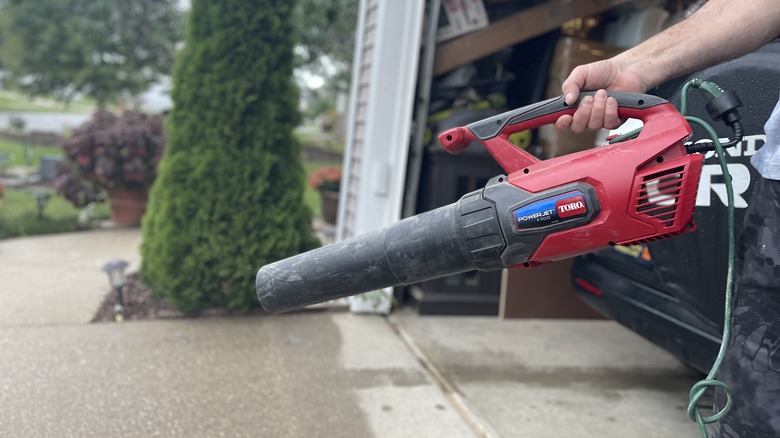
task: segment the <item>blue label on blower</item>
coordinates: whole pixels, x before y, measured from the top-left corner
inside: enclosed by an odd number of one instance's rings
[[[574,191],[565,194],[556,196],[532,203],[518,209],[513,212],[518,229],[522,230],[543,227],[559,223],[568,220],[582,217],[586,215],[588,211],[585,196],[581,191]]]

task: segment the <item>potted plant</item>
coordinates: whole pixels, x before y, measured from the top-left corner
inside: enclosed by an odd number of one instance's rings
[[[337,216],[339,195],[342,172],[340,168],[331,166],[327,166],[316,169],[309,177],[309,186],[320,193],[323,219],[326,223],[335,224]]]
[[[145,210],[148,191],[155,178],[166,140],[162,116],[145,114],[133,111],[124,111],[119,116],[102,109],[97,111],[89,121],[77,129],[62,144],[67,164],[60,171],[55,184],[57,191],[77,206],[82,206],[99,199],[102,191],[107,193],[111,207],[111,220],[118,225],[131,226],[138,225]]]

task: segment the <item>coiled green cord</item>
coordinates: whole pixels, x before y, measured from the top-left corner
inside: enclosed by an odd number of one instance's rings
[[[725,298],[723,334],[720,348],[712,367],[706,378],[693,385],[689,394],[688,416],[698,424],[702,438],[708,438],[706,424],[713,423],[723,418],[728,412],[733,404],[731,389],[723,382],[715,378],[725,355],[730,337],[731,325],[732,301],[734,282],[736,244],[735,231],[734,197],[731,176],[729,172],[724,151],[718,136],[710,124],[701,119],[684,115],[687,111],[687,93],[692,86],[701,89],[705,98],[711,99],[723,94],[723,90],[712,82],[697,79],[693,79],[684,85],[681,91],[681,98],[680,111],[689,123],[696,123],[706,130],[713,142],[726,184],[727,199],[728,255],[728,265]],[[702,416],[698,404],[709,387],[722,389],[727,398],[726,405],[719,411],[709,416]]]
[[[728,216],[728,265],[724,312],[724,326],[720,349],[711,369],[706,378],[693,385],[689,394],[688,416],[698,424],[702,438],[708,438],[706,424],[713,423],[723,418],[728,412],[733,404],[732,394],[730,389],[724,382],[717,380],[716,376],[725,354],[730,336],[735,264],[735,222],[733,189],[724,151],[718,136],[710,124],[700,118],[684,116],[689,123],[695,123],[703,127],[712,139],[726,183]],[[687,111],[687,93],[691,87],[698,88],[705,99],[709,100],[724,93],[722,89],[712,82],[696,79],[692,79],[684,85],[681,91],[680,113],[684,115]],[[709,416],[703,416],[699,410],[698,404],[709,387],[721,389],[727,396],[726,405],[719,411]],[[609,140],[610,144],[630,139],[639,135],[641,127]]]
[[[688,416],[698,424],[703,438],[707,438],[708,434],[705,425],[719,420],[727,414],[733,403],[731,391],[727,385],[715,377],[724,357],[730,337],[732,296],[733,292],[735,257],[735,236],[734,201],[733,190],[724,152],[717,135],[712,127],[706,122],[696,117],[686,116],[686,120],[698,124],[704,128],[712,138],[726,183],[728,206],[728,264],[724,314],[724,324],[722,340],[720,349],[711,369],[706,378],[693,385],[689,394]],[[699,402],[709,387],[720,388],[727,396],[726,404],[720,411],[704,418],[698,408]]]

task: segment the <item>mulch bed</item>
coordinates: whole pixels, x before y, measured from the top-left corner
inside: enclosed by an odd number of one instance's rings
[[[127,283],[123,290],[123,310],[122,315],[124,320],[135,320],[165,318],[181,318],[186,315],[175,309],[166,299],[153,297],[153,291],[141,282],[137,273],[127,275]],[[111,290],[106,295],[91,322],[114,322],[116,315],[115,305],[117,304],[119,296],[116,290]]]
[[[268,314],[261,309],[255,309],[248,312],[239,312],[220,308],[204,310],[197,315],[186,315],[172,306],[165,298],[155,297],[152,290],[140,281],[138,273],[132,273],[127,276],[127,283],[123,290],[123,302],[122,320],[168,319],[190,317],[219,316],[260,315]],[[115,308],[118,300],[117,291],[109,291],[98,309],[91,322],[116,322],[116,312]]]

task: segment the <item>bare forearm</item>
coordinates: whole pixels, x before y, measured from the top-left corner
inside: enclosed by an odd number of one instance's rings
[[[698,11],[687,19],[613,59],[628,72],[632,72],[642,77],[646,90],[667,80],[747,53],[759,47],[780,34],[780,0],[711,0]]]

